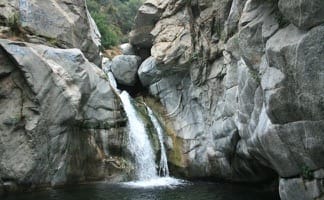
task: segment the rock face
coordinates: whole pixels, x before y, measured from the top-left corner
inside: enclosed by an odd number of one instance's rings
[[[172,173],[189,178],[211,178],[242,182],[258,182],[278,179],[281,199],[323,199],[324,165],[324,44],[323,3],[319,0],[306,1],[284,0],[275,1],[245,0],[205,0],[199,1],[149,0],[139,9],[134,28],[130,35],[130,41],[134,51],[128,54],[138,53],[145,61],[140,65],[140,58],[134,55],[124,55],[102,62],[106,71],[111,70],[119,83],[128,86],[134,86],[138,78],[153,96],[160,100],[165,109],[164,120],[168,122],[168,154]],[[0,194],[9,190],[16,190],[22,186],[57,185],[92,180],[107,179],[117,181],[125,179],[131,168],[121,154],[125,148],[122,134],[126,133],[123,112],[102,70],[89,61],[100,65],[99,46],[99,34],[86,8],[83,0],[51,1],[0,0],[0,37],[5,39],[0,39]],[[69,48],[75,49],[59,49],[54,47]],[[149,58],[145,53],[150,50]]]
[[[101,179],[108,175],[107,168],[103,166],[102,162],[105,157],[103,144],[100,137],[104,131],[107,137],[115,134],[118,121],[122,121],[119,104],[115,102],[115,96],[104,77],[104,73],[96,66],[88,61],[78,49],[57,49],[45,46],[6,40],[0,40],[0,55],[1,59],[0,68],[0,80],[1,84],[0,95],[1,114],[0,119],[0,176],[3,181],[13,181],[20,185],[54,185],[91,180]]]
[[[292,23],[296,26],[302,29],[309,29],[315,26],[322,24],[324,21],[324,2],[320,0],[309,0],[311,1],[303,0],[279,0],[278,6],[283,15]]]
[[[0,24],[8,24],[14,28],[19,28],[24,34],[27,42],[38,43],[45,44],[62,48],[78,48],[84,53],[88,60],[97,64],[98,65],[101,63],[99,54],[100,42],[100,34],[94,22],[86,8],[85,0],[74,0],[64,1],[52,0],[48,1],[36,0],[12,0],[8,1],[0,1]]]
[[[223,0],[219,1],[173,1],[169,0],[162,5],[154,1],[146,1],[139,13],[136,21],[137,25],[133,33],[144,34],[151,37],[149,42],[130,39],[131,43],[138,49],[151,48],[151,57],[140,66],[138,73],[143,85],[147,86],[151,94],[160,99],[167,112],[164,119],[173,123],[173,133],[169,134],[174,139],[169,152],[170,163],[174,172],[187,177],[210,177],[238,181],[263,181],[280,176],[280,194],[282,199],[299,199],[293,197],[298,194],[305,199],[323,198],[323,177],[314,178],[312,174],[324,168],[324,137],[323,133],[324,127],[324,64],[323,5],[322,1],[260,1],[256,0],[238,1]],[[152,14],[159,20],[142,21],[139,16]]]
[[[141,64],[138,70],[138,76],[142,85],[146,87],[156,82],[160,79],[160,72],[157,68],[156,63],[156,61],[154,57],[149,57]]]

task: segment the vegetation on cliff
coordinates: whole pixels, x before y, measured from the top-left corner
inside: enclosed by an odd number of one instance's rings
[[[127,33],[130,32],[134,22],[134,19],[138,9],[143,2],[143,0],[87,0],[87,4],[89,11],[94,19],[102,36],[102,44],[104,48],[109,48],[116,45],[121,42],[125,42],[127,39]]]

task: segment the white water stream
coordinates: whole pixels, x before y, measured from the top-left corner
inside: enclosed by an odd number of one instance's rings
[[[120,95],[121,100],[123,104],[129,122],[128,147],[131,153],[134,155],[135,161],[136,172],[137,180],[146,180],[157,177],[155,166],[155,156],[144,125],[140,117],[139,117],[135,108],[131,102],[131,98],[127,92],[123,91]]]
[[[173,186],[185,183],[184,181],[169,177],[169,171],[167,163],[167,158],[163,140],[163,130],[159,122],[155,116],[152,110],[148,107],[147,108],[150,118],[158,135],[161,151],[161,156],[158,168],[159,168],[158,173],[157,171],[155,161],[155,155],[150,141],[143,122],[136,109],[132,102],[133,101],[129,94],[124,90],[121,94],[117,88],[116,80],[111,72],[107,73],[110,83],[110,84],[119,96],[123,104],[128,120],[129,126],[128,143],[128,147],[129,151],[133,154],[135,161],[135,172],[136,180],[131,182],[124,183],[125,185],[133,187],[148,187],[169,186]]]
[[[159,164],[158,175],[161,176],[165,177],[164,176],[168,177],[169,176],[169,172],[167,160],[166,151],[165,149],[163,137],[164,133],[163,128],[162,128],[160,123],[156,117],[151,109],[147,106],[146,106],[150,118],[158,135],[158,137],[160,145],[160,152],[161,150],[160,158],[160,162]]]

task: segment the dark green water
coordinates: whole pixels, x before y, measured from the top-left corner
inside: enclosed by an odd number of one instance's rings
[[[271,192],[260,192],[262,191],[248,186],[240,185],[235,185],[220,183],[203,183],[199,182],[186,185],[183,185],[172,188],[165,187],[155,188],[131,188],[124,185],[116,185],[101,183],[86,185],[76,186],[63,189],[51,189],[44,191],[20,194],[7,196],[2,200],[279,200],[278,194]]]

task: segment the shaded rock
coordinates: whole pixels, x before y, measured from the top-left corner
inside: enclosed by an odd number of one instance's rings
[[[96,66],[88,61],[78,49],[56,49],[45,46],[0,39],[0,52],[1,58],[0,69],[6,69],[6,73],[2,73],[0,77],[0,114],[0,178],[10,180],[15,184],[23,180],[34,185],[45,184],[58,185],[88,180],[101,179],[105,177],[101,163],[102,154],[101,141],[96,139],[100,129],[107,129],[109,133],[111,127],[115,127],[118,122],[122,118],[120,114],[120,107],[115,102],[115,96],[104,77],[104,73]]]
[[[272,14],[274,9],[273,4],[269,3],[264,3],[258,4],[254,1],[247,1],[244,9],[239,23],[242,27],[240,29],[238,37],[239,42],[240,53],[247,63],[249,63],[255,71],[257,69],[262,57],[264,53],[264,37],[268,38],[272,34],[278,29],[278,25],[273,27],[274,22]]]
[[[79,48],[90,61],[100,65],[101,59],[99,54],[100,42],[100,37],[101,37],[96,25],[90,15],[83,0],[78,0],[62,1],[52,0],[48,2],[37,0],[30,1],[24,0],[19,1],[6,1],[0,9],[3,10],[3,18],[7,21],[13,20],[13,16],[17,18],[16,26],[20,26],[24,30],[29,33],[27,36],[28,41],[51,45],[52,46],[58,46],[62,48]]]
[[[324,2],[320,0],[279,0],[278,5],[279,9],[284,17],[290,21],[293,24],[299,28],[302,29],[306,30],[311,28],[322,23],[324,23]]]
[[[245,4],[246,0],[242,1],[237,0],[233,0],[232,3],[230,11],[227,20],[226,18],[225,26],[226,36],[228,37],[232,35],[237,31],[238,27],[238,25],[243,8]]]
[[[316,170],[314,173],[314,178],[319,179],[324,179],[324,169],[319,169],[321,170]]]
[[[156,63],[155,58],[151,57],[149,57],[142,63],[138,70],[138,76],[143,86],[145,87],[149,86],[158,81],[159,81],[161,72],[156,68]]]
[[[156,82],[160,79],[160,75],[161,73],[156,67],[156,62],[154,57],[149,57],[141,64],[138,70],[138,76],[141,82],[144,87],[150,86],[152,84]]]
[[[150,32],[154,27],[155,23],[157,22],[166,6],[168,2],[167,1],[159,0],[147,0],[139,9],[135,19],[135,29],[130,32],[130,36],[129,38],[132,45],[138,46],[142,48],[149,48],[152,46],[153,42],[153,37]]]
[[[0,181],[0,198],[4,193],[4,189],[3,186],[4,188],[2,181]]]
[[[140,57],[132,55],[121,55],[114,57],[112,61],[111,68],[112,72],[118,83],[125,85],[132,86],[134,86],[137,80],[137,71],[141,61]]]
[[[283,125],[272,125],[268,122],[264,122],[260,121],[260,127],[263,122],[264,127],[256,132],[258,139],[257,143],[259,142],[262,147],[259,151],[271,164],[273,168],[277,171],[280,176],[287,177],[295,176],[303,173],[303,169],[306,165],[310,170],[315,170],[322,167],[324,161],[322,158],[323,150],[321,146],[324,140],[320,133],[324,125],[324,121],[302,121],[290,123]],[[272,147],[276,144],[276,148]]]
[[[280,179],[279,188],[280,198],[283,200],[299,199],[308,200],[322,199],[322,197],[324,189],[323,185],[321,184],[319,180],[303,180],[302,178],[298,178],[286,179],[282,178]]]
[[[324,44],[317,42],[324,40],[323,32],[324,30],[324,26],[319,26],[312,29],[308,32],[301,31],[294,26],[291,25],[279,31],[272,37],[268,41],[266,47],[267,57],[268,55],[269,66],[280,70],[284,75],[284,80],[277,84],[276,87],[266,91],[265,98],[268,113],[270,118],[273,123],[284,123],[301,120],[320,120],[324,118],[323,98],[324,79],[323,71],[324,61],[320,58],[324,57]]]

